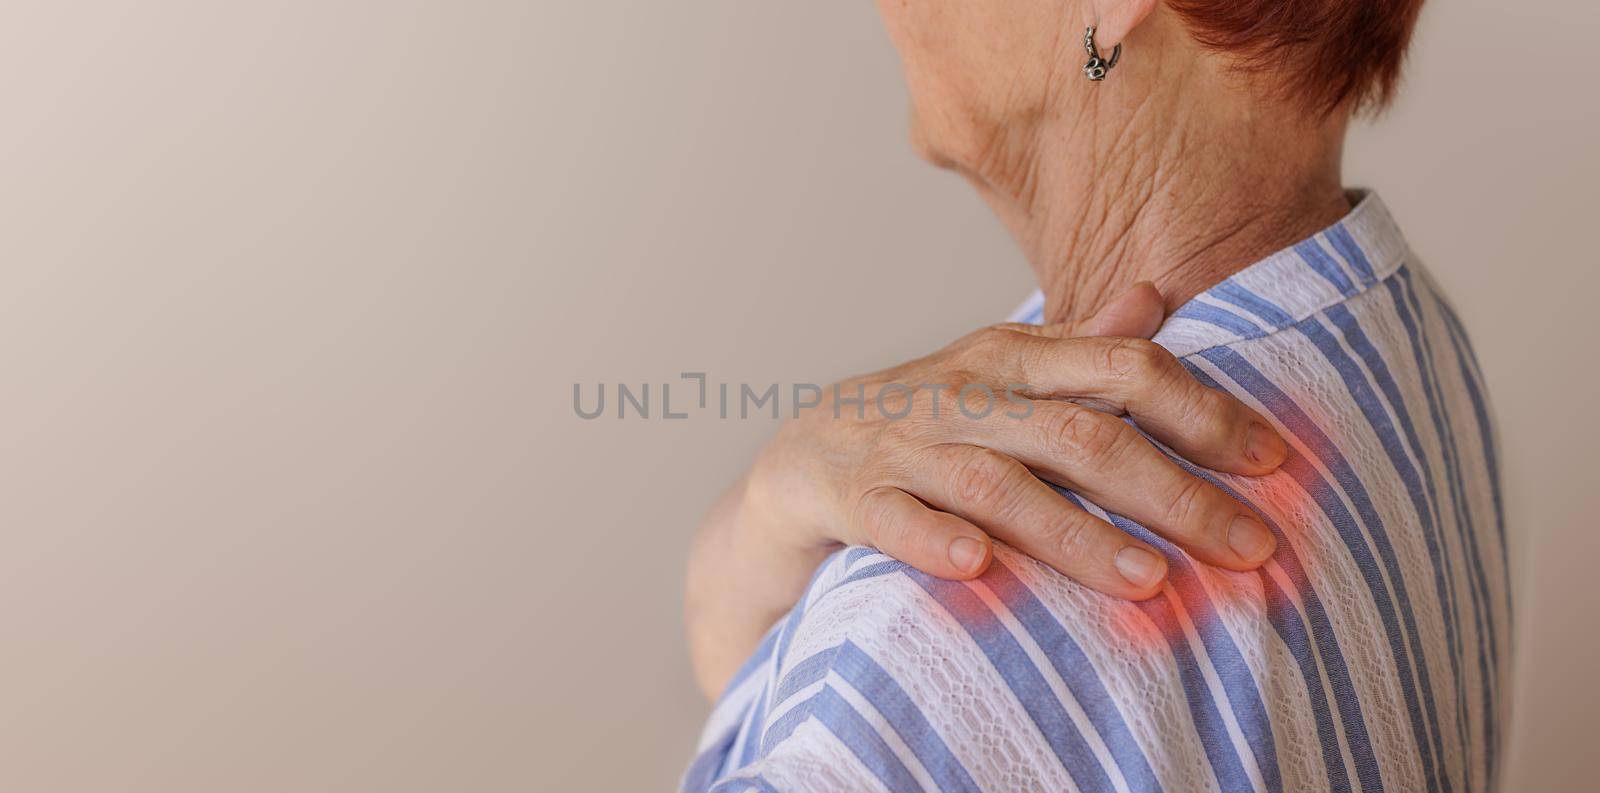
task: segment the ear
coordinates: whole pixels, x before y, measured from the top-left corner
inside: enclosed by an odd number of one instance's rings
[[[1094,18],[1091,22],[1096,27],[1095,42],[1102,57],[1109,58],[1112,50],[1117,44],[1122,43],[1133,30],[1147,18],[1154,9],[1158,0],[1090,0],[1089,5]]]

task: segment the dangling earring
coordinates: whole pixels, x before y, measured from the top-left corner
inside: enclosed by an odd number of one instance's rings
[[[1118,62],[1122,47],[1120,43],[1115,46],[1109,60],[1103,62],[1094,41],[1095,27],[1091,26],[1087,28],[1084,42],[1085,48],[1090,58],[1084,68],[1084,73],[1089,80],[1098,82],[1104,80],[1107,74]]]

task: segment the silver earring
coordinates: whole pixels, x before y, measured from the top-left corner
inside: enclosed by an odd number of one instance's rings
[[[1094,42],[1095,26],[1087,27],[1084,44],[1090,59],[1084,67],[1084,73],[1089,80],[1097,82],[1104,80],[1107,74],[1118,62],[1122,48],[1120,42],[1115,46],[1109,60],[1102,60]]]

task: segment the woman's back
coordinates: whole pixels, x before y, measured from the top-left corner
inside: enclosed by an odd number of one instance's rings
[[[1230,392],[1271,420],[1295,451],[1277,474],[1257,479],[1201,473],[1254,508],[1279,537],[1278,553],[1261,571],[1237,573],[1195,563],[1153,532],[1069,494],[1078,503],[1167,553],[1171,576],[1163,596],[1139,604],[1106,597],[1002,547],[986,575],[967,583],[941,581],[863,548],[843,550],[824,565],[803,601],[772,632],[718,704],[684,787],[811,789],[1362,790],[1468,791],[1492,788],[1503,710],[1510,603],[1492,415],[1462,326],[1410,253],[1381,202],[1369,195],[1340,224],[1236,274],[1180,308],[1157,337],[1201,380]]]

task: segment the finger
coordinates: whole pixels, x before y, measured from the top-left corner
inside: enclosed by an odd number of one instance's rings
[[[1109,303],[1089,319],[1077,324],[1070,336],[1103,336],[1149,338],[1155,334],[1165,317],[1165,305],[1162,296],[1153,283],[1147,281],[1139,283]]]
[[[1099,364],[1098,378],[1105,390],[1098,397],[1121,404],[1144,431],[1176,450],[1183,457],[1208,468],[1248,475],[1264,475],[1277,469],[1288,456],[1288,447],[1269,422],[1231,394],[1202,385],[1168,350],[1152,342],[1134,339],[1092,340],[1099,348],[1085,356]]]
[[[989,449],[958,444],[947,444],[930,448],[927,455],[907,472],[905,487],[936,507],[959,516],[1075,580],[1107,594],[1140,601],[1158,594],[1168,568],[1160,553],[1108,523],[1087,513],[1032,475],[1020,462]]]
[[[1066,402],[1037,402],[1034,413],[1023,420],[1001,417],[981,422],[962,422],[962,428],[969,432],[981,426],[983,436],[966,439],[1017,460],[1047,480],[1072,489],[1105,508],[1147,526],[1207,563],[1239,571],[1255,570],[1276,550],[1276,539],[1248,508],[1207,482],[1183,470],[1125,421],[1103,412]]]
[[[1270,474],[1287,458],[1288,448],[1269,422],[1231,395],[1199,383],[1167,349],[1151,341],[1129,338],[1078,338],[1061,340],[1001,331],[979,348],[983,359],[971,365],[999,382],[1030,384],[1020,391],[1035,397],[1093,400],[1097,408],[1131,414],[1142,429],[1190,460],[1208,468],[1252,476]]]
[[[1084,336],[1105,336],[1149,338],[1158,330],[1165,316],[1164,300],[1154,285],[1148,281],[1137,284],[1111,301],[1086,320],[1054,324],[1034,325],[1011,323],[999,326],[1028,334],[1060,339]]]
[[[992,552],[990,540],[981,530],[959,517],[932,509],[905,492],[892,487],[878,487],[864,494],[857,503],[855,523],[865,540],[879,550],[924,572],[945,579],[963,580],[978,576],[987,568]]]

